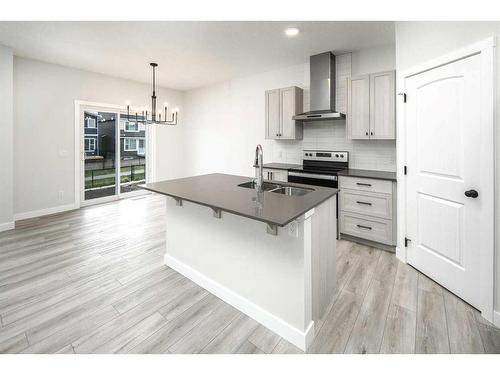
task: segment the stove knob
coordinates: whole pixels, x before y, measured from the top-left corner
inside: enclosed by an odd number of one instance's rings
[[[335,157],[338,158],[339,156],[339,154],[335,154]]]
[[[344,155],[342,154],[339,156],[342,158],[344,158]]]

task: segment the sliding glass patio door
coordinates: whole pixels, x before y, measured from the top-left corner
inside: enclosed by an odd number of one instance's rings
[[[132,115],[129,120],[126,113],[122,113],[120,117],[120,194],[138,191],[138,185],[146,182],[146,125],[141,122],[141,118]]]
[[[147,130],[140,117],[132,116],[128,118],[126,113],[111,108],[89,107],[82,107],[81,112],[81,141],[82,150],[81,199],[82,205],[95,204],[117,199],[125,196],[144,193],[138,185],[146,182],[147,172]]]

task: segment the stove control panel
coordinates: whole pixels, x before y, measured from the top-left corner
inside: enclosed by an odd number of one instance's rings
[[[348,151],[340,151],[318,150],[303,150],[303,160],[316,160],[327,161],[344,162],[348,162]]]

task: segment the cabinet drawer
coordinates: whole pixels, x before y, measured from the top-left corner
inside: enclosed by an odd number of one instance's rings
[[[393,244],[393,231],[392,220],[376,219],[369,218],[361,215],[358,215],[345,212],[341,212],[340,216],[341,226],[341,233],[346,234],[380,243],[391,245]]]
[[[382,218],[387,219],[392,219],[392,195],[373,193],[363,193],[358,191],[346,190],[341,190],[340,195],[340,209],[343,211]]]
[[[362,191],[383,193],[388,194],[392,194],[392,181],[363,178],[352,177],[348,177],[340,176],[340,189],[349,189]]]

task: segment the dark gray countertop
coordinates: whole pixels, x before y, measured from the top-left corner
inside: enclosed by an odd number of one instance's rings
[[[263,165],[264,168],[275,169],[285,170],[294,169],[300,169],[302,168],[302,164],[294,164],[280,163],[276,163],[272,162],[274,163],[267,163]]]
[[[192,202],[256,220],[280,226],[284,226],[311,209],[338,193],[338,189],[290,183],[285,185],[314,189],[314,191],[302,196],[288,196],[271,192],[265,192],[258,194],[254,189],[239,187],[238,185],[252,180],[252,178],[225,174],[209,174],[204,175],[140,185],[141,188],[158,193]]]
[[[395,172],[380,171],[374,170],[350,169],[346,169],[338,172],[338,176],[358,177],[363,178],[368,178],[384,180],[397,181],[396,174]]]

